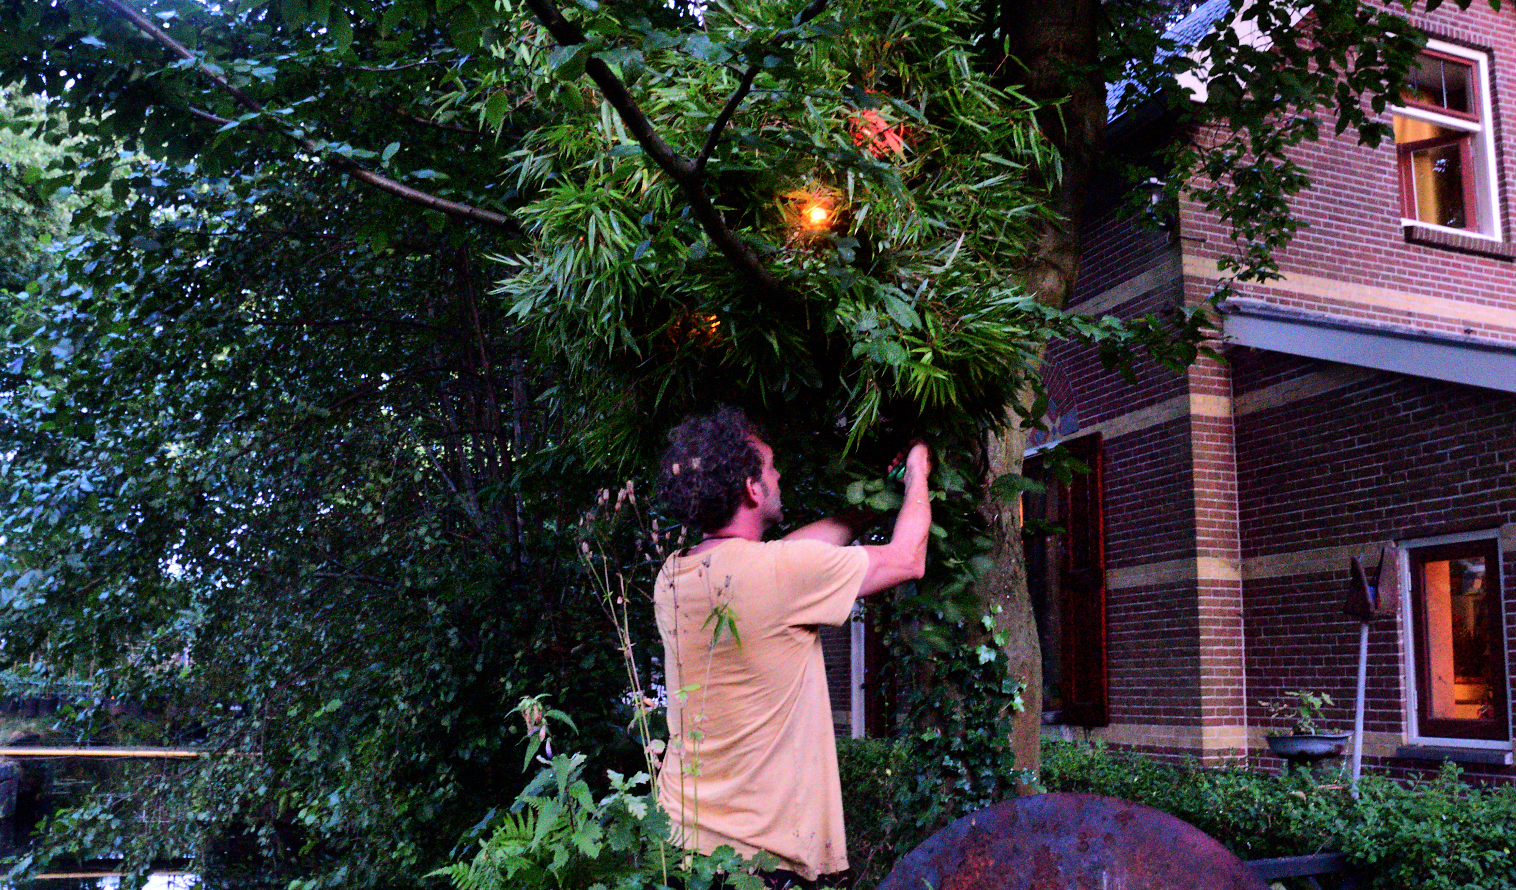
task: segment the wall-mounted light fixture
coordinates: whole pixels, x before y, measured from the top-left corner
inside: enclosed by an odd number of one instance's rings
[[[1167,185],[1163,180],[1156,177],[1150,177],[1139,186],[1146,199],[1142,214],[1160,230],[1173,234],[1177,232],[1178,225],[1174,210],[1169,201],[1167,193]]]

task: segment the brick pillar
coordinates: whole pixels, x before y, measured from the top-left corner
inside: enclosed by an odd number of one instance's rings
[[[1247,751],[1247,704],[1237,480],[1230,371],[1226,365],[1203,357],[1188,370],[1195,548],[1195,604],[1198,630],[1199,752],[1202,762],[1210,762]]]

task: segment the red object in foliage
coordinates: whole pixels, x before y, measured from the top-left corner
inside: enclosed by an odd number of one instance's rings
[[[877,157],[884,157],[893,153],[903,153],[906,142],[901,129],[888,123],[878,111],[867,108],[850,119],[855,145],[865,148]]]

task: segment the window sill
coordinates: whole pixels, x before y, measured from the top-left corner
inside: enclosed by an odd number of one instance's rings
[[[1510,261],[1516,258],[1516,244],[1480,237],[1435,229],[1419,225],[1410,224],[1402,226],[1406,242],[1447,249],[1464,253]]]
[[[1451,760],[1457,763],[1500,766],[1513,766],[1513,755],[1510,749],[1478,748],[1468,748],[1448,746],[1402,745],[1397,750],[1395,756],[1403,759],[1433,761]]]

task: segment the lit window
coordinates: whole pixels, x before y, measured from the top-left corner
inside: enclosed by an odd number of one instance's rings
[[[1487,59],[1481,54],[1433,41],[1418,60],[1392,119],[1398,156],[1403,223],[1499,237],[1494,188],[1492,129],[1489,125]]]
[[[1425,738],[1509,740],[1498,540],[1484,539],[1416,548],[1409,551],[1417,735]]]

